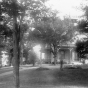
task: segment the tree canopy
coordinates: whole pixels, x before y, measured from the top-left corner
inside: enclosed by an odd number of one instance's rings
[[[85,41],[78,41],[76,44],[77,48],[76,49],[77,52],[79,57],[82,58],[86,58],[86,54],[88,54],[88,39],[87,38],[83,40]],[[82,19],[82,20],[78,22],[78,28],[80,33],[84,33],[88,34],[88,6],[86,6],[83,8],[84,14],[85,19]]]
[[[37,42],[44,43],[46,46],[46,44],[50,46],[51,47],[50,52],[51,50],[55,57],[56,57],[57,52],[58,48],[57,49],[58,45],[59,45],[65,42],[70,41],[73,36],[76,29],[75,25],[74,27],[74,21],[73,23],[72,19],[68,18],[66,18],[63,20],[62,20],[58,17],[56,16],[56,12],[50,12],[50,10],[46,13],[49,15],[44,15],[46,16],[42,17],[42,19],[36,22],[36,20],[34,26],[34,30],[31,30],[29,33],[29,38],[28,36],[29,40],[31,40]]]
[[[80,41],[76,43],[77,48],[76,49],[77,54],[78,52],[78,57],[81,58],[86,58],[86,54],[88,54],[88,41]]]

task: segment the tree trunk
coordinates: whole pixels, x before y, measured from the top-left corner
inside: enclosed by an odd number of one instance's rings
[[[40,68],[42,65],[42,52],[40,52]]]
[[[54,65],[56,65],[56,56],[54,54]]]
[[[22,44],[21,47],[20,57],[22,57],[20,59],[20,63],[22,66],[23,62],[23,42],[20,43]]]
[[[50,46],[50,55],[49,60],[50,58],[49,64],[51,64],[51,56],[52,52],[51,43]]]
[[[13,59],[12,55],[9,55],[9,66],[13,65],[12,64],[12,57]]]
[[[60,70],[63,70],[63,60],[61,58],[60,63]]]
[[[57,59],[57,49],[56,45],[52,45],[54,46],[54,65],[56,65]]]
[[[13,70],[15,82],[15,88],[19,88],[20,87],[19,76],[19,67],[20,53],[20,44],[19,46],[20,42],[20,37],[19,33],[20,33],[18,26],[18,24],[15,24],[15,28],[13,34],[13,42],[14,40],[13,49],[14,56],[13,63],[13,67],[14,69]]]
[[[20,64],[23,64],[23,52],[24,48],[23,37],[24,32],[22,26],[22,22],[24,16],[25,16],[24,12],[25,14],[25,10],[21,16],[20,23],[20,29],[22,29],[20,32],[19,37],[20,35],[20,45],[21,43],[20,48]]]
[[[65,58],[65,52],[63,50],[61,53],[60,64],[60,70],[63,70],[63,63],[64,65],[63,61]]]
[[[20,49],[21,49],[20,54],[20,58],[21,56],[20,60],[20,64],[24,63],[23,62],[23,54],[24,46],[23,39],[23,35],[24,31],[22,31],[24,30],[20,31],[20,44],[21,42]],[[22,29],[21,24],[22,26],[21,22],[22,24],[22,20],[21,18],[20,25],[21,30]]]

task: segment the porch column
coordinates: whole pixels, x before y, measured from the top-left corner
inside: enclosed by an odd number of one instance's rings
[[[76,57],[77,57],[76,54],[75,50],[73,48],[72,57],[72,61],[75,61]]]
[[[40,52],[40,68],[42,65],[42,52]]]
[[[76,51],[75,54],[75,60],[79,59],[78,58]]]
[[[70,56],[69,63],[73,62],[72,61],[72,50],[74,49],[70,48],[69,51],[70,49]]]
[[[0,54],[0,69],[2,66],[2,56]]]

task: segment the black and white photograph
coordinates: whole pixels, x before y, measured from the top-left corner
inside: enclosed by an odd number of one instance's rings
[[[88,0],[0,0],[0,88],[88,88]]]

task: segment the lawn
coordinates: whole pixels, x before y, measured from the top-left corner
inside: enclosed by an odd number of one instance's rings
[[[31,69],[24,71],[20,72],[20,79],[21,81],[20,80],[21,87],[19,88],[88,88],[88,69],[65,69],[62,71],[59,70],[59,68],[53,68],[52,70],[51,66],[49,69],[49,67],[47,68],[43,68]],[[10,75],[2,77],[0,79],[0,88],[14,88],[13,75]]]
[[[7,68],[0,68],[0,74],[3,74],[1,73],[12,71],[14,69],[11,67]]]

